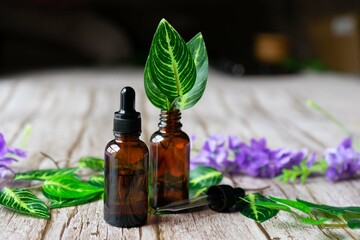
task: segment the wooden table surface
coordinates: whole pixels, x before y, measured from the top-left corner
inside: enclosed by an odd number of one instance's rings
[[[17,169],[24,171],[38,169],[54,168],[53,164],[38,152],[42,151],[61,161],[60,166],[75,166],[80,156],[93,156],[102,157],[105,145],[112,137],[112,124],[113,112],[119,108],[119,90],[126,85],[133,86],[137,93],[137,110],[141,111],[143,120],[143,131],[142,138],[146,143],[157,128],[159,111],[149,103],[144,92],[142,69],[123,68],[119,69],[51,71],[0,77],[0,130],[5,136],[10,145],[16,146],[20,140],[23,128],[27,124],[31,124],[32,132],[26,148],[29,153],[29,158],[16,164]],[[309,73],[297,75],[266,77],[234,77],[211,70],[209,74],[208,86],[202,99],[195,107],[182,112],[183,130],[189,134],[197,136],[196,146],[201,147],[204,140],[211,134],[236,134],[246,141],[252,138],[266,137],[271,148],[286,147],[292,149],[308,148],[321,154],[326,147],[337,146],[345,136],[341,130],[305,104],[306,99],[312,99],[337,116],[354,132],[360,133],[360,81],[358,77],[333,74],[319,74]],[[262,224],[258,224],[238,213],[222,214],[209,210],[186,214],[165,215],[143,227],[128,229],[115,228],[106,224],[103,219],[103,201],[99,201],[79,206],[51,210],[51,220],[38,219],[21,215],[0,206],[0,239],[142,239],[146,240],[157,239],[257,239],[360,239],[360,231],[345,229],[324,229],[299,223],[295,218],[286,213],[280,213],[274,218]],[[247,188],[270,186],[263,194],[293,199],[297,197],[309,201],[337,206],[354,205],[360,206],[360,179],[356,180],[331,183],[320,177],[310,179],[307,184],[282,184],[277,181],[243,176],[226,177],[223,182]]]

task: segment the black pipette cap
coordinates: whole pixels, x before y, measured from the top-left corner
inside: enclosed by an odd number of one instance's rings
[[[229,185],[215,185],[210,187],[207,191],[208,199],[210,203],[209,208],[215,211],[220,212],[227,212],[235,205],[236,201],[245,196],[245,192],[244,189],[240,188],[234,188]]]
[[[141,134],[141,117],[140,113],[135,110],[135,92],[133,88],[127,86],[122,89],[120,93],[120,110],[114,113],[114,123],[113,130],[114,134]]]

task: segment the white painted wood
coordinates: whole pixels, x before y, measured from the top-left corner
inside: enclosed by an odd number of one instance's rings
[[[142,139],[148,143],[150,136],[158,127],[159,111],[147,100],[143,87],[143,76],[142,69],[124,69],[90,70],[85,69],[34,73],[0,78],[0,132],[4,133],[9,143],[15,147],[21,139],[22,130],[26,124],[31,124],[33,129],[27,148],[30,154],[27,159],[15,165],[18,170],[42,169],[55,167],[53,163],[42,156],[39,151],[45,152],[60,162],[61,166],[75,166],[81,156],[91,156],[102,157],[105,144],[112,139],[112,115],[119,107],[119,90],[126,85],[134,87],[137,93],[136,107],[142,113],[143,129]],[[360,133],[360,109],[357,105],[360,101],[360,81],[357,77],[333,74],[306,74],[270,77],[234,77],[211,70],[209,74],[208,86],[202,99],[195,107],[182,112],[183,129],[190,135],[197,135],[196,147],[200,147],[205,139],[212,134],[236,134],[246,141],[252,138],[266,137],[270,147],[283,147],[298,149],[305,147],[320,154],[328,146],[335,146],[345,137],[344,133],[333,124],[305,105],[306,99],[313,99],[342,120],[355,132]],[[51,210],[52,219],[48,221],[20,215],[0,206],[0,239],[172,239],[307,239],[360,239],[360,231],[340,229],[332,230],[319,228],[302,224],[286,213],[280,213],[277,217],[262,224],[257,224],[238,213],[219,214],[208,210],[186,214],[165,215],[160,217],[150,217],[147,225],[141,228],[123,229],[109,226],[103,221],[102,200],[80,206]],[[331,183],[322,178],[313,178],[306,184],[282,184],[276,181],[242,176],[232,176],[224,179],[225,183],[248,188],[271,186],[262,193],[280,197],[297,198],[336,206],[355,205],[360,206],[360,179],[335,183]]]

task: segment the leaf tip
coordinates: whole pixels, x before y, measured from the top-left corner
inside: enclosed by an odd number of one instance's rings
[[[159,23],[159,27],[163,25],[170,25],[170,23],[164,18],[162,18]]]

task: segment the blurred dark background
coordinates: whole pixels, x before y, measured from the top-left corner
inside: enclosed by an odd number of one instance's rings
[[[154,32],[161,18],[166,18],[187,41],[198,32],[202,31],[206,43],[211,66],[231,74],[265,74],[294,73],[305,69],[322,70],[332,70],[360,74],[360,0],[255,0],[249,1],[227,0],[193,0],[173,1],[157,0],[153,1],[137,0],[126,1],[106,0],[64,0],[60,1],[40,0],[8,0],[0,2],[0,74],[14,73],[32,70],[77,67],[109,67],[127,65],[136,65],[143,68]]]

